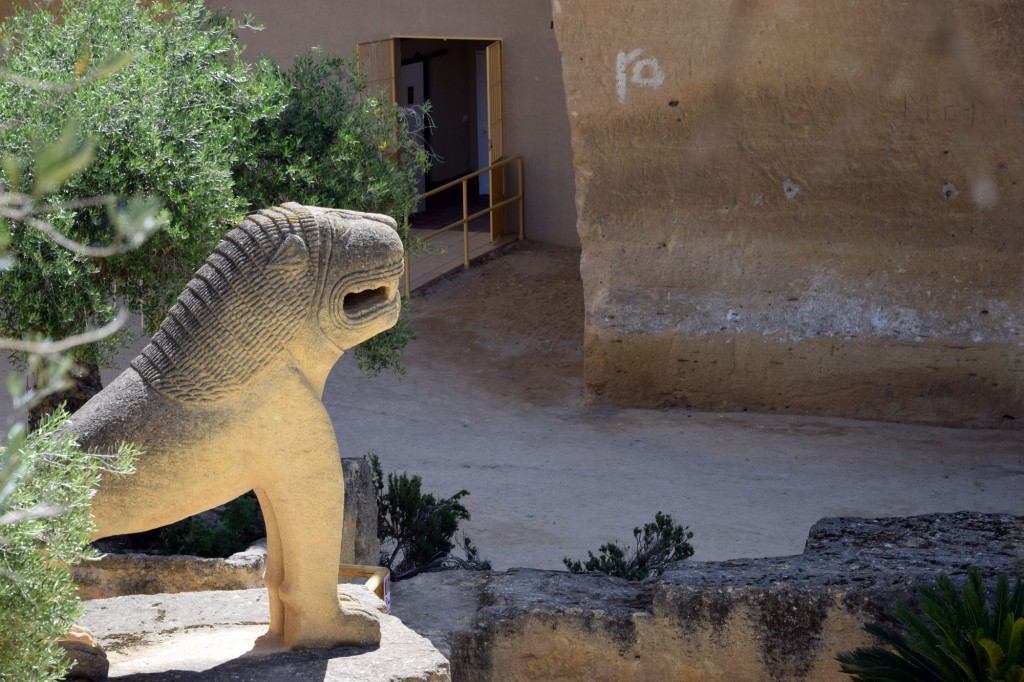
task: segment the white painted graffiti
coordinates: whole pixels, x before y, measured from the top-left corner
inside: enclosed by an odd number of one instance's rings
[[[643,48],[637,48],[629,52],[618,51],[616,63],[616,89],[620,103],[625,103],[628,85],[633,84],[641,87],[654,88],[660,87],[664,83],[665,77],[658,60],[654,57],[639,59],[643,52]],[[631,64],[632,68],[627,79],[627,70]]]

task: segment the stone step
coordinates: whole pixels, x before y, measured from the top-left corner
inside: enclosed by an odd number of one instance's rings
[[[263,589],[151,595],[135,595],[87,601],[82,625],[90,629],[108,654],[110,679],[163,682],[181,681],[284,682],[313,679],[326,682],[369,682],[399,680],[403,682],[451,682],[448,662],[428,640],[404,626],[398,618],[383,614],[383,602],[363,587],[342,584],[339,591],[380,612],[382,639],[380,647],[319,649],[288,652],[279,641],[256,641],[267,632],[268,620],[267,592]]]

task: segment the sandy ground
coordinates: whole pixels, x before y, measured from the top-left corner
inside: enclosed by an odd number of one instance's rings
[[[324,396],[345,456],[378,451],[384,468],[422,476],[425,490],[444,496],[467,488],[466,505],[473,516],[465,530],[497,570],[512,567],[561,568],[563,556],[579,558],[608,540],[632,541],[631,530],[663,510],[692,529],[695,559],[708,560],[800,553],[810,525],[826,516],[885,516],[968,510],[1024,514],[1024,431],[948,429],[814,417],[697,413],[684,410],[635,410],[583,405],[582,376],[583,305],[577,251],[523,243],[508,254],[438,284],[413,299],[411,315],[418,335],[405,353],[406,377],[361,375],[351,358],[343,358],[332,374]]]
[[[652,520],[656,511],[667,512],[694,531],[695,559],[708,560],[800,553],[809,527],[819,518],[838,515],[883,516],[964,510],[1024,513],[1024,431],[960,430],[811,417],[696,413],[683,410],[640,410],[587,406],[582,403],[582,297],[577,250],[521,243],[508,254],[443,281],[414,298],[411,313],[418,335],[405,352],[406,377],[363,375],[346,355],[332,373],[324,397],[345,457],[378,451],[385,470],[422,475],[425,491],[447,496],[465,488],[472,518],[465,530],[497,570],[511,567],[562,568],[562,557],[582,558],[606,541],[629,542],[632,528]],[[106,383],[118,372],[105,372]]]

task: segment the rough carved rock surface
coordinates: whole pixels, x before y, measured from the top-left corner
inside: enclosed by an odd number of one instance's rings
[[[345,484],[345,507],[342,537],[341,564],[378,565],[380,558],[380,543],[378,537],[378,523],[376,493],[374,486],[372,468],[367,457],[341,459]]]
[[[379,613],[384,604],[366,589],[356,586],[339,586],[342,599],[357,601],[380,620],[382,636],[380,646],[287,651],[279,639],[259,639],[266,629],[267,592],[262,590],[120,597],[87,602],[83,622],[92,629],[109,654],[111,679],[153,682],[210,682],[214,681],[249,682],[314,680],[325,682],[447,682],[451,679],[447,660],[425,639],[404,626],[397,618]]]
[[[266,566],[266,542],[262,539],[248,549],[223,559],[188,556],[159,556],[137,553],[109,553],[96,560],[84,562],[73,567],[72,574],[79,586],[78,594],[83,600],[135,594],[153,594],[221,590],[264,588],[263,577]],[[345,484],[345,510],[341,556],[341,564],[376,565],[379,560],[379,541],[377,537],[377,513],[371,466],[366,458],[342,458]]]
[[[403,248],[393,220],[385,216],[289,204],[252,214],[226,236],[189,284],[150,343],[123,373],[71,417],[67,425],[85,449],[103,450],[127,440],[143,450],[130,476],[103,478],[91,507],[97,529],[94,539],[157,528],[227,502],[249,490],[255,490],[267,524],[268,544],[266,582],[270,597],[270,632],[283,636],[289,648],[379,642],[379,623],[355,603],[338,604],[335,588],[342,543],[344,486],[342,467],[331,421],[321,401],[327,375],[343,352],[395,324],[400,311],[399,278],[403,268]]]
[[[72,680],[82,680],[90,682],[102,682],[108,678],[109,670],[109,664],[106,652],[102,648],[90,630],[81,626],[75,625],[67,636],[58,642],[65,651],[64,658],[74,660],[74,665],[65,679]]]
[[[266,565],[266,539],[259,541],[249,548],[224,559],[182,555],[162,556],[137,553],[107,554],[94,561],[87,561],[73,567],[72,574],[78,585],[78,596],[83,599],[98,599],[137,594],[169,594],[183,592],[250,589],[263,587],[263,577]]]
[[[393,595],[394,613],[419,632],[426,634],[450,657],[454,680],[503,680],[552,679],[720,681],[733,680],[849,680],[839,673],[833,655],[870,642],[862,627],[898,602],[912,600],[918,587],[934,585],[934,576],[943,571],[962,582],[969,567],[978,566],[991,581],[999,571],[1024,578],[1024,516],[963,513],[887,519],[824,519],[812,528],[803,555],[717,562],[681,562],[654,581],[634,583],[604,576],[522,569],[492,574],[427,574],[397,585]],[[446,605],[455,605],[455,613],[444,615]]]

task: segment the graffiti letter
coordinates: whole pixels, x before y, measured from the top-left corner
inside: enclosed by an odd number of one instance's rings
[[[628,53],[618,52],[616,63],[616,86],[618,97],[621,103],[625,103],[627,85],[626,74],[626,67],[642,53],[642,49],[638,48]]]
[[[663,84],[664,80],[664,75],[660,68],[660,64],[656,58],[649,58],[638,61],[634,66],[632,72],[631,82],[638,85],[655,88]],[[647,73],[645,75],[645,69],[647,69]]]
[[[664,83],[664,74],[657,59],[652,56],[635,62],[630,75],[629,82],[644,87],[656,88]],[[642,48],[637,48],[627,53],[620,51],[617,56],[616,65],[616,89],[620,104],[625,102],[627,91],[627,66],[635,61],[643,52]]]

